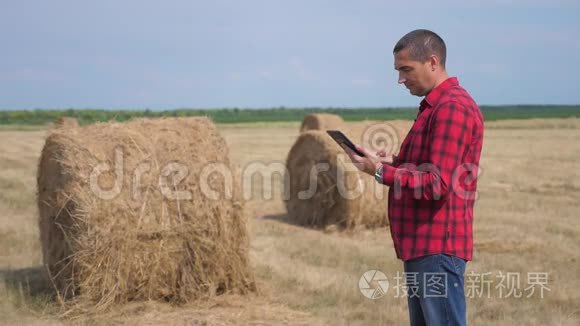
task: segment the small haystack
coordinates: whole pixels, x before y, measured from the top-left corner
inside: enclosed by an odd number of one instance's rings
[[[79,124],[76,118],[70,117],[59,117],[55,122],[55,127],[58,128],[75,128],[79,127]]]
[[[341,228],[351,229],[357,226],[376,227],[385,226],[388,222],[386,212],[386,187],[375,182],[373,177],[358,171],[340,147],[323,131],[307,131],[300,135],[288,154],[287,163],[288,174],[285,179],[286,187],[289,193],[285,202],[290,220],[301,225],[317,227],[336,225]],[[352,136],[352,132],[346,131],[347,135]]]
[[[227,171],[232,171],[227,145],[211,121],[204,117],[181,119],[133,120],[127,123],[101,123],[75,129],[56,129],[47,139],[40,159],[38,173],[38,190],[39,222],[44,261],[60,295],[104,309],[115,303],[153,299],[175,302],[183,302],[226,292],[245,293],[256,288],[248,260],[248,239],[243,204],[237,174],[230,178]]]
[[[343,125],[343,120],[340,116],[332,114],[309,114],[304,117],[300,130],[300,132],[304,132],[310,130],[319,130],[336,129],[340,129]]]

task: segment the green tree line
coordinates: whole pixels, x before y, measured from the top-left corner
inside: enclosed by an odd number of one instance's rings
[[[214,109],[193,109],[157,110],[117,110],[95,109],[63,109],[6,110],[0,111],[0,124],[37,125],[49,124],[61,117],[74,117],[82,124],[87,124],[114,120],[123,121],[138,117],[175,117],[208,116],[218,123],[272,122],[301,121],[304,115],[311,113],[330,113],[340,115],[345,121],[411,119],[415,119],[418,109],[410,108],[280,108],[254,109],[240,108]],[[563,118],[580,116],[580,105],[515,105],[513,106],[481,106],[485,120],[544,118]]]

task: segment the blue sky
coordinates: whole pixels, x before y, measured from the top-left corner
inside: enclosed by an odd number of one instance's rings
[[[397,75],[393,68],[392,47],[401,36],[413,29],[428,28],[440,34],[446,40],[448,51],[447,68],[470,92],[479,104],[580,104],[580,1],[473,0],[407,1],[253,1],[145,1],[58,1],[0,0],[0,109],[56,108],[151,108],[155,109],[232,107],[317,106],[352,107],[416,106],[420,99],[412,96],[396,82]]]

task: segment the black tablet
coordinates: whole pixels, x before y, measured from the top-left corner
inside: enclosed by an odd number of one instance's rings
[[[332,137],[340,146],[340,144],[344,144],[345,145],[352,150],[358,155],[362,157],[365,157],[364,153],[360,152],[348,137],[338,130],[327,130],[327,132],[331,138]]]

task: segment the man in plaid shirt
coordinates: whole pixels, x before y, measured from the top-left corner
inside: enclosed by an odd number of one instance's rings
[[[411,325],[466,325],[466,305],[464,291],[464,277],[466,262],[472,259],[473,237],[472,230],[475,195],[483,137],[483,119],[480,109],[465,89],[460,86],[457,78],[448,76],[445,68],[446,50],[444,41],[436,34],[427,30],[415,30],[402,37],[394,48],[395,68],[399,73],[399,83],[405,85],[412,95],[423,97],[416,120],[401,146],[398,156],[382,151],[375,154],[362,147],[356,146],[366,155],[362,157],[345,147],[352,161],[362,171],[375,176],[378,182],[389,186],[388,207],[391,234],[397,257],[403,260],[406,278],[413,281],[414,291],[408,295],[408,302]]]

